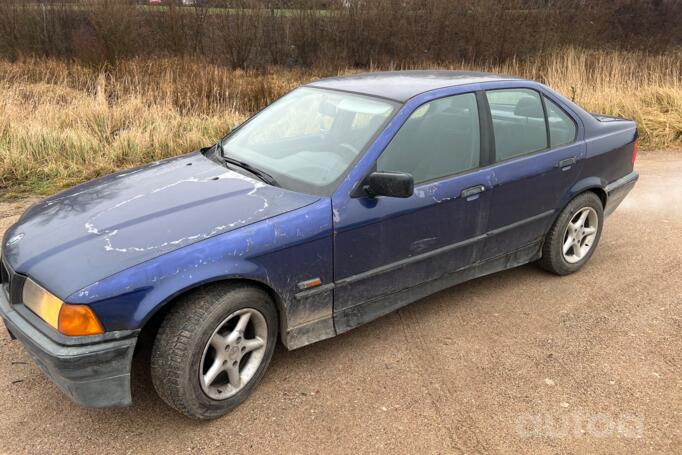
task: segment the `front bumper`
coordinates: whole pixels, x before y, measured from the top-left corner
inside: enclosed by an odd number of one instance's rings
[[[87,344],[63,345],[54,341],[40,331],[10,305],[5,293],[0,288],[0,314],[11,334],[22,343],[41,370],[67,395],[78,404],[89,407],[103,407],[126,406],[132,403],[130,383],[130,373],[132,358],[137,338],[135,334],[124,339],[116,339]]]
[[[607,202],[604,211],[605,216],[612,214],[621,203],[632,189],[636,183],[639,177],[639,173],[636,170],[613,182],[606,186],[605,190],[607,194]]]

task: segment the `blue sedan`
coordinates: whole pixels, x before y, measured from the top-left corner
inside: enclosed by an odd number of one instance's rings
[[[212,147],[92,181],[35,204],[7,232],[2,243],[0,312],[12,337],[20,340],[44,372],[76,403],[96,407],[131,405],[130,368],[138,340],[151,342],[151,377],[161,399],[190,418],[209,419],[223,415],[246,399],[265,373],[278,339],[290,350],[340,334],[440,290],[477,277],[532,262],[557,275],[567,275],[583,267],[595,251],[607,215],[614,211],[636,182],[637,128],[633,121],[589,113],[562,96],[537,82],[489,74],[441,71],[416,71],[360,74],[317,81],[292,91],[235,129]]]

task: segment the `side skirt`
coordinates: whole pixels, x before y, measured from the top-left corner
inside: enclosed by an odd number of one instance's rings
[[[343,333],[396,310],[404,306],[442,290],[473,279],[500,271],[516,267],[536,260],[541,257],[542,238],[528,245],[509,253],[467,266],[454,272],[446,274],[436,279],[368,301],[362,302],[334,313],[333,317],[337,335]]]

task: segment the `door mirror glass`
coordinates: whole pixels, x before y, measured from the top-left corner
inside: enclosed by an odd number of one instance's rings
[[[410,174],[398,172],[374,172],[368,176],[365,182],[364,189],[367,195],[371,197],[382,196],[402,198],[409,198],[414,192],[414,179]]]

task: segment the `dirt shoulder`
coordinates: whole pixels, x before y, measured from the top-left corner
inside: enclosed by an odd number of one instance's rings
[[[4,233],[11,225],[17,221],[22,212],[38,199],[34,197],[27,198],[9,202],[0,201],[0,239],[4,234]]]

